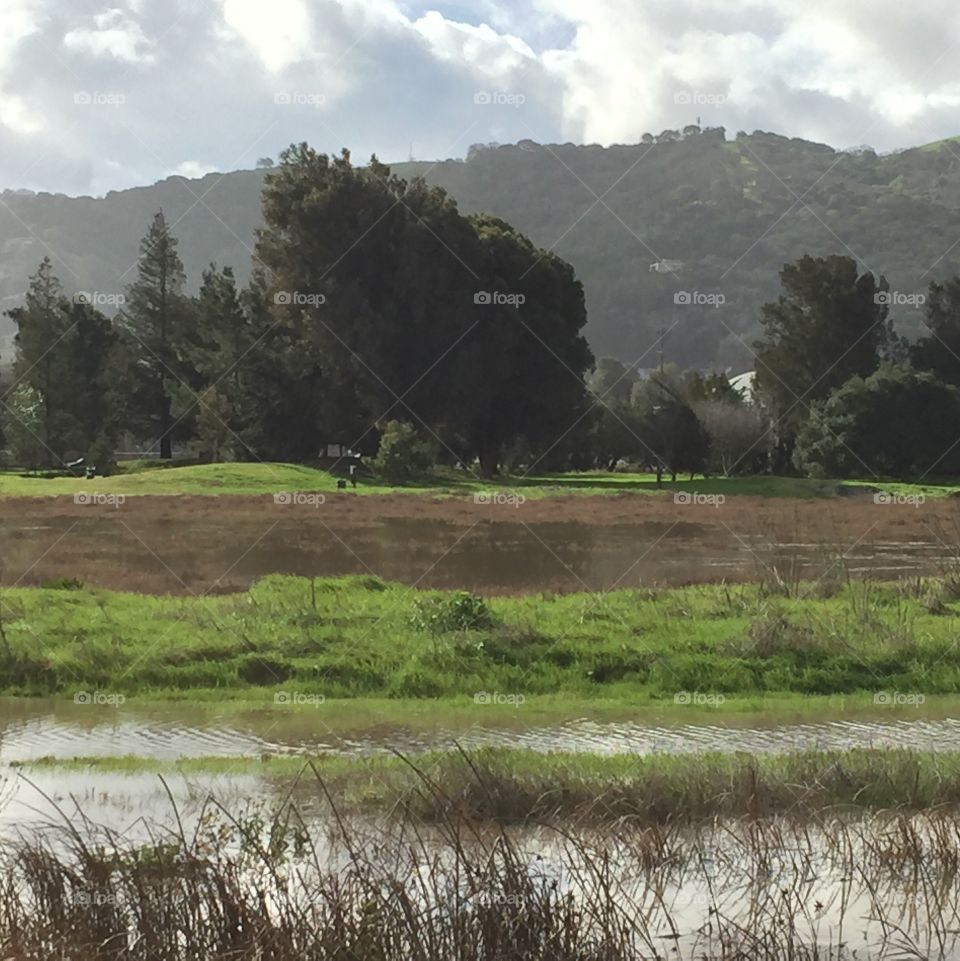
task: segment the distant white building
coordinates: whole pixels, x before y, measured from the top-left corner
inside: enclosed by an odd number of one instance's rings
[[[755,371],[748,371],[729,378],[729,383],[741,396],[747,403],[752,402],[756,375]]]
[[[685,266],[684,262],[677,260],[662,260],[649,265],[649,272],[666,273],[674,273],[680,270]]]

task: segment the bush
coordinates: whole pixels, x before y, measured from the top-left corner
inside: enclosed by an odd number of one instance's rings
[[[960,473],[960,454],[953,425],[960,419],[960,391],[937,381],[932,375],[903,367],[885,365],[867,378],[853,377],[822,402],[813,406],[809,417],[799,433],[793,457],[795,466],[814,477],[861,477],[867,468],[879,476],[909,478],[935,471],[942,476]]]
[[[398,421],[390,421],[386,425],[380,439],[378,454],[373,462],[373,469],[388,483],[395,484],[406,483],[424,474],[433,466],[435,459],[433,446],[422,439],[412,425]]]
[[[465,591],[461,591],[453,594],[439,597],[419,598],[416,603],[415,611],[410,622],[416,629],[438,634],[456,631],[485,630],[494,626],[495,621],[484,599]]]

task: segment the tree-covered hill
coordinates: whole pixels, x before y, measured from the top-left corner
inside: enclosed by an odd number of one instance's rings
[[[868,149],[842,153],[825,145],[759,132],[726,140],[722,131],[688,128],[681,133],[667,132],[638,145],[595,146],[521,144],[471,149],[468,160],[395,164],[400,176],[420,175],[451,192],[465,212],[489,211],[510,221],[539,245],[552,247],[575,267],[586,288],[589,323],[586,331],[595,352],[653,366],[659,330],[664,327],[666,358],[683,366],[716,364],[737,367],[747,364],[761,304],[778,296],[781,265],[805,254],[853,254],[867,270],[886,276],[894,292],[923,293],[930,281],[960,273],[960,142],[945,141],[883,157]],[[261,170],[209,175],[197,181],[174,177],[150,187],[111,193],[100,199],[6,192],[0,195],[0,296],[12,307],[44,254],[50,254],[67,289],[118,293],[130,282],[138,241],[154,213],[161,207],[178,238],[190,289],[198,287],[202,268],[211,261],[236,268],[239,280],[246,280],[260,208]],[[893,305],[892,313],[903,333],[913,336],[919,331],[920,315],[913,307]],[[672,270],[650,270],[653,262],[677,261]]]

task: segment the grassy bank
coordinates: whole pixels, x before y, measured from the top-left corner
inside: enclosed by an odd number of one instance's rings
[[[541,595],[483,600],[465,594],[418,591],[365,576],[315,580],[271,575],[241,594],[199,598],[156,597],[85,589],[69,582],[45,589],[0,590],[0,692],[13,694],[101,696],[261,698],[286,711],[302,704],[321,711],[323,698],[466,698],[489,713],[519,710],[528,697],[544,695],[638,703],[661,700],[681,706],[712,707],[728,696],[879,694],[879,706],[914,703],[926,696],[960,691],[960,647],[956,643],[957,583],[927,581],[893,584],[819,582],[815,585],[712,585],[666,590],[627,590],[604,594]]]
[[[20,766],[26,770],[95,771],[102,774],[255,775],[286,780],[297,776],[301,788],[311,792],[322,786],[336,803],[353,812],[404,811],[429,822],[455,815],[501,823],[555,820],[609,823],[626,819],[646,824],[686,823],[733,817],[806,816],[841,809],[866,813],[894,809],[919,810],[960,803],[960,752],[924,753],[908,750],[809,751],[759,757],[747,754],[605,756],[583,753],[540,753],[523,749],[489,748],[469,753],[437,752],[418,756],[411,762],[389,755],[364,758],[283,756],[258,759],[215,757],[160,761],[131,757],[44,759]]]
[[[596,495],[624,493],[650,494],[674,491],[695,491],[699,493],[780,498],[814,498],[834,496],[843,488],[872,487],[899,494],[942,498],[960,489],[960,484],[950,482],[913,484],[896,481],[837,481],[768,476],[667,480],[658,489],[654,474],[594,472],[506,476],[486,481],[471,472],[441,469],[419,482],[399,487],[387,485],[372,476],[362,477],[357,494],[405,493],[436,496],[465,496],[497,490],[520,492],[529,499],[561,495]],[[81,493],[137,495],[214,495],[218,494],[257,495],[285,492],[335,492],[337,477],[329,472],[302,465],[275,463],[238,463],[183,466],[137,461],[124,463],[111,478],[48,477],[14,472],[0,472],[0,497],[70,496]]]

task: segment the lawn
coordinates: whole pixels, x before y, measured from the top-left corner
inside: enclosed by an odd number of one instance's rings
[[[709,585],[665,590],[626,590],[603,594],[544,594],[483,600],[465,594],[419,591],[364,575],[324,580],[269,575],[244,593],[211,597],[155,597],[90,589],[68,582],[44,589],[22,588],[0,590],[0,693],[74,697],[79,692],[161,699],[259,698],[289,709],[340,698],[451,699],[473,704],[480,717],[518,709],[527,698],[567,696],[580,701],[605,700],[633,706],[655,702],[702,708],[722,705],[726,698],[899,692],[908,698],[960,692],[960,646],[956,645],[958,584],[919,580],[901,584],[821,581],[807,589],[802,584],[760,585]]]
[[[943,497],[960,490],[960,483],[923,482],[916,485],[900,481],[835,481],[761,475],[749,477],[665,480],[659,489],[654,474],[640,473],[581,472],[560,474],[514,475],[485,480],[472,473],[440,468],[428,478],[405,486],[390,486],[366,475],[359,483],[358,494],[406,493],[437,496],[466,496],[494,490],[516,491],[531,499],[554,495],[582,495],[695,491],[704,494],[745,495],[776,498],[810,498],[835,496],[841,487],[855,488],[866,486],[901,494],[922,494],[927,497]],[[114,476],[103,478],[46,477],[13,472],[0,472],[0,497],[66,496],[87,493],[134,495],[258,495],[286,492],[335,492],[337,479],[333,474],[304,465],[273,463],[234,463],[182,466],[136,461],[124,463]]]

